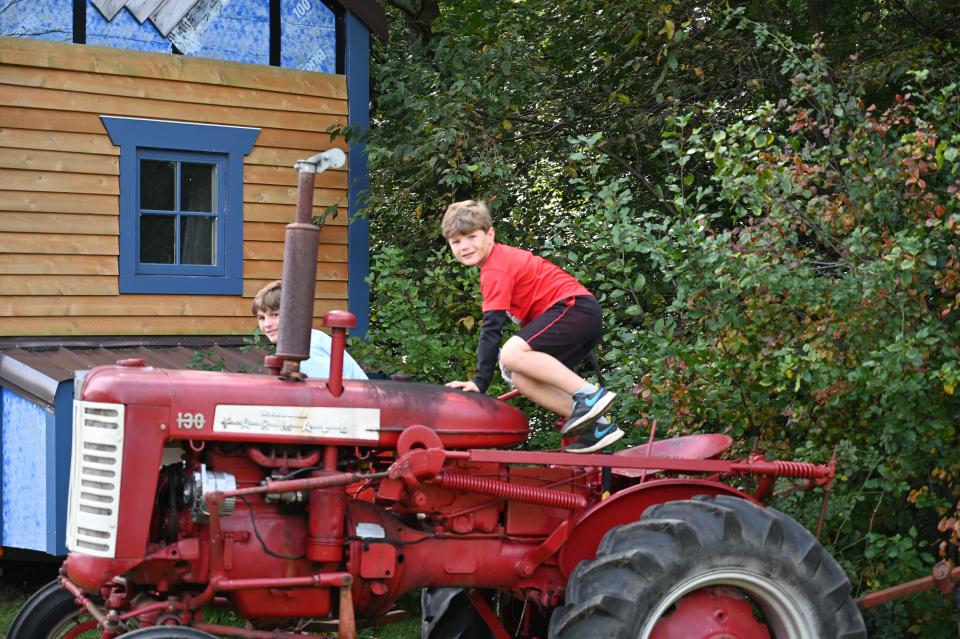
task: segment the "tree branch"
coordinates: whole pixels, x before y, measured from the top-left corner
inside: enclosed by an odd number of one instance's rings
[[[618,165],[640,181],[649,193],[674,217],[679,217],[678,211],[670,202],[664,199],[657,192],[646,176],[641,173],[632,166],[627,161],[604,144],[601,144],[596,147]]]

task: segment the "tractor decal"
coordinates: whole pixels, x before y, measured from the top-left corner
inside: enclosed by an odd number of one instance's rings
[[[376,441],[379,437],[380,423],[380,410],[371,408],[311,407],[295,406],[267,406],[217,405],[215,413],[213,428],[215,432],[318,437]]]

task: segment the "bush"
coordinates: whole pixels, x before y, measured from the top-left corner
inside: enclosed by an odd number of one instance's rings
[[[736,28],[754,33],[758,56],[778,60],[790,94],[746,110],[731,122],[727,103],[678,110],[643,164],[663,171],[653,189],[664,206],[651,210],[650,185],[606,153],[603,131],[571,137],[566,157],[538,159],[542,181],[532,194],[548,213],[529,223],[527,243],[581,279],[600,299],[607,329],[600,353],[607,383],[620,394],[615,416],[620,423],[637,424],[627,442],[641,443],[655,423],[660,435],[724,431],[737,439],[742,452],[755,443],[775,457],[825,462],[836,453],[840,467],[822,537],[850,574],[858,594],[926,575],[936,558],[956,555],[957,535],[942,540],[937,528],[955,529],[960,453],[956,448],[960,354],[960,241],[960,91],[947,75],[951,67],[907,73],[901,91],[888,101],[872,104],[855,68],[847,80],[813,47],[799,46],[747,20]],[[454,265],[445,252],[393,246],[375,256],[372,281],[375,297],[369,344],[352,347],[365,360],[392,363],[420,380],[441,381],[471,377],[480,311],[475,274]],[[874,637],[952,636],[955,631],[938,596],[909,598],[867,616]],[[783,493],[775,503],[811,528],[817,523],[821,494]],[[546,415],[538,415],[541,445],[555,445]]]
[[[960,289],[957,246],[960,229],[960,146],[958,85],[926,86],[927,72],[913,73],[914,82],[884,108],[862,102],[851,87],[838,86],[818,52],[791,45],[783,65],[793,84],[790,98],[761,105],[733,125],[711,128],[709,111],[679,117],[664,135],[662,150],[672,158],[666,188],[674,194],[675,219],[631,209],[629,191],[620,177],[593,183],[581,176],[582,191],[592,205],[593,232],[609,229],[579,261],[606,267],[593,275],[615,327],[604,356],[620,388],[632,390],[643,426],[656,420],[674,433],[725,432],[744,442],[757,441],[780,457],[826,460],[837,449],[843,474],[836,486],[825,533],[836,556],[849,569],[858,590],[872,590],[927,574],[937,552],[950,557],[954,549],[938,540],[937,520],[955,509],[960,454],[955,447],[960,336],[956,323]],[[953,631],[930,606],[944,605],[927,597],[897,604],[905,613],[884,618],[873,636],[944,636]],[[792,495],[782,502],[809,526],[815,525],[817,495]],[[577,155],[589,174],[600,158],[591,154],[592,141],[581,139]],[[683,169],[697,162],[712,167],[706,177]],[[656,315],[645,315],[644,296]],[[761,42],[770,34],[755,26]]]

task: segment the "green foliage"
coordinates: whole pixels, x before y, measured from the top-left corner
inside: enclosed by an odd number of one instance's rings
[[[223,371],[228,370],[227,362],[223,357],[208,349],[197,349],[185,367],[189,369],[212,371]],[[243,345],[239,348],[244,354],[252,348],[262,349],[272,353],[276,348],[260,331],[257,326],[251,335],[243,338]],[[238,367],[235,372],[242,373],[249,372],[243,367]]]
[[[864,103],[851,88],[834,84],[826,61],[816,51],[772,40],[763,25],[744,23],[783,55],[783,71],[792,78],[791,93],[778,103],[764,103],[726,127],[692,126],[682,118],[664,136],[663,149],[673,155],[673,172],[665,178],[679,216],[658,227],[639,228],[645,214],[630,214],[644,257],[659,264],[660,276],[675,292],[652,327],[643,327],[633,355],[613,364],[641,379],[639,394],[649,402],[642,419],[670,423],[672,432],[723,431],[793,458],[799,449],[823,460],[840,444],[843,475],[835,490],[835,518],[828,519],[825,531],[837,555],[860,579],[860,588],[873,589],[918,576],[933,562],[938,517],[952,510],[958,491],[954,476],[960,457],[954,446],[958,404],[954,394],[958,356],[956,248],[960,208],[957,191],[960,97],[956,84],[908,87],[886,109]],[[911,615],[884,623],[886,636],[936,636],[945,631],[925,600],[901,605]],[[690,178],[682,172],[691,156],[714,164],[713,175]]]
[[[373,311],[369,343],[351,345],[360,358],[428,382],[471,377],[480,311],[474,273],[451,262],[438,232],[439,215],[449,200],[473,195],[491,200],[499,239],[541,253],[578,277],[600,298],[607,328],[600,354],[607,383],[619,393],[614,418],[630,427],[626,443],[644,442],[654,424],[659,435],[722,431],[736,437],[741,451],[755,443],[776,458],[827,461],[835,452],[841,469],[829,503],[822,536],[861,593],[925,575],[939,554],[955,555],[956,534],[942,541],[938,528],[956,530],[960,453],[955,448],[960,356],[957,322],[960,300],[960,110],[957,30],[924,27],[956,16],[956,6],[929,1],[810,3],[743,3],[733,13],[691,2],[532,2],[491,6],[473,2],[444,5],[430,29],[396,34],[375,66],[375,127],[368,138],[373,176],[368,208],[376,247],[372,277]],[[932,596],[911,598],[867,615],[873,637],[952,636],[947,605]],[[774,504],[815,528],[822,491],[781,493]],[[534,412],[533,446],[556,446],[550,416]]]
[[[196,350],[190,360],[186,365],[186,368],[207,371],[224,371],[227,367],[226,362],[223,357],[208,350]]]
[[[475,361],[476,334],[479,328],[475,310],[480,295],[476,273],[457,267],[448,249],[434,250],[424,256],[421,263],[413,264],[404,263],[406,257],[400,249],[387,248],[376,256],[371,267],[370,283],[376,296],[371,317],[371,324],[377,326],[367,341],[352,340],[350,350],[355,358],[389,374],[401,374],[422,382],[441,383],[455,379],[470,379]]]

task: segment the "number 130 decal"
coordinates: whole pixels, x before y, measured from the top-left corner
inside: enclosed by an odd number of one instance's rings
[[[178,412],[176,420],[178,430],[179,429],[195,429],[199,430],[203,429],[206,423],[205,416],[200,412],[195,413],[183,412]]]

